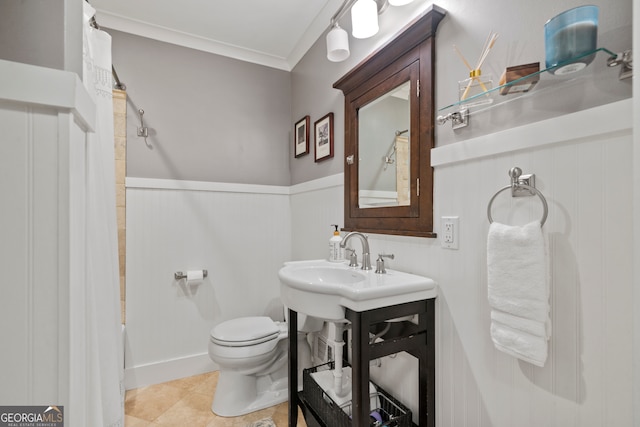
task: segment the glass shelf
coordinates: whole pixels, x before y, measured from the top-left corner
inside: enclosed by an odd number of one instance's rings
[[[564,61],[555,66],[541,70],[488,90],[454,103],[448,105],[439,109],[438,112],[443,112],[458,107],[456,110],[478,107],[487,108],[491,108],[501,104],[506,101],[515,99],[529,94],[535,92],[535,86],[529,91],[502,95],[501,91],[512,86],[521,84],[525,84],[533,78],[539,76],[542,82],[543,79],[541,75],[548,72],[549,80],[553,78],[557,79],[559,84],[567,80],[562,78],[576,75],[581,72],[569,73],[562,75],[555,75],[551,72],[575,62],[583,58],[598,54],[598,56],[606,55],[607,59],[612,58],[617,58],[617,54],[605,48],[599,48],[566,61]],[[482,98],[491,98],[484,103]],[[499,101],[496,98],[504,98]]]

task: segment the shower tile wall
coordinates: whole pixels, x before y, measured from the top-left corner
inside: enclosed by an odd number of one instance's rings
[[[120,278],[121,320],[124,325],[126,319],[125,312],[126,286],[126,278],[125,274],[126,268],[126,195],[125,187],[126,169],[126,105],[127,97],[126,92],[119,90],[114,90],[113,95],[115,160],[116,199],[118,234],[118,243]]]

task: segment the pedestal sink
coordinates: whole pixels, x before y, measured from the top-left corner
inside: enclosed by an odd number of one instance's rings
[[[279,272],[281,297],[284,304],[292,310],[328,321],[343,321],[345,317],[345,307],[359,312],[393,305],[437,297],[436,283],[431,279],[421,276],[389,269],[386,274],[378,274],[371,270],[362,270],[356,267],[349,267],[347,263],[335,263],[324,260],[286,262]]]

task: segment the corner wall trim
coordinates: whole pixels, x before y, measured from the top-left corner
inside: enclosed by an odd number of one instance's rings
[[[169,190],[198,191],[224,192],[243,193],[272,194],[289,195],[289,186],[279,186],[252,184],[232,183],[197,181],[145,178],[127,177],[125,181],[126,188],[160,189]]]
[[[94,131],[95,127],[95,115],[96,105],[76,73],[71,72],[9,61],[0,59],[0,80],[12,83],[0,85],[0,100],[43,106],[57,109],[70,111],[82,126],[83,130]]]
[[[344,173],[341,173],[293,185],[289,187],[291,196],[292,195],[324,189],[334,187],[340,186],[344,185]]]
[[[344,173],[337,174],[289,186],[281,186],[250,184],[197,181],[128,177],[124,180],[126,188],[196,191],[244,193],[285,195],[292,195],[344,185]]]

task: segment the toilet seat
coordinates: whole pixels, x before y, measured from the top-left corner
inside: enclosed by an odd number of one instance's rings
[[[227,347],[242,347],[255,345],[276,339],[281,334],[281,329],[271,318],[264,316],[256,316],[252,317],[245,317],[229,320],[221,323],[211,330],[211,341],[216,344]]]

